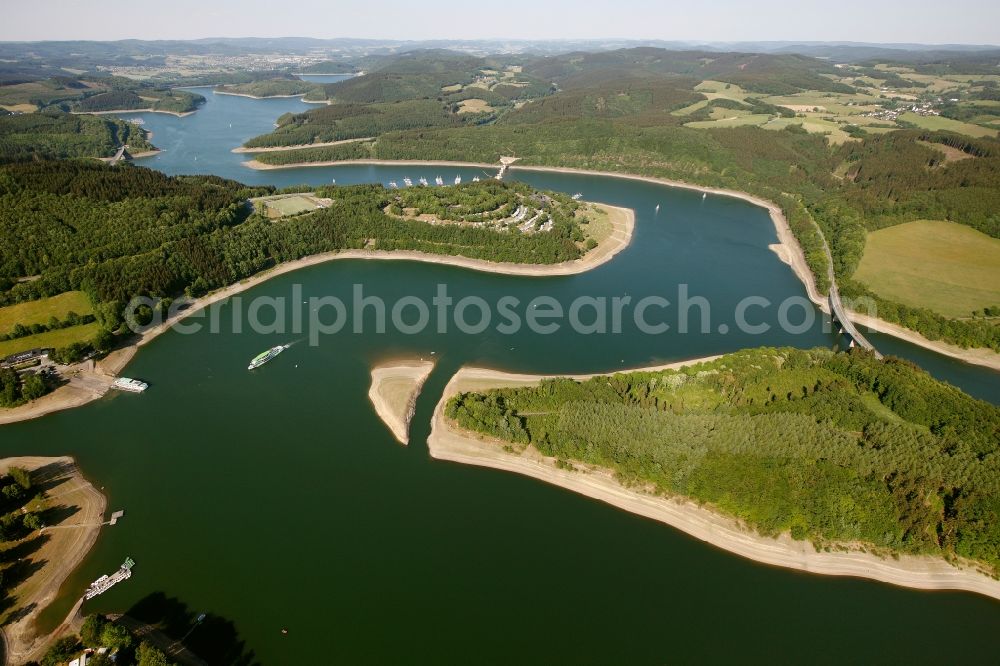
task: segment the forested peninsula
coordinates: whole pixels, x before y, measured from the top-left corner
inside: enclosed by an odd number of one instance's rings
[[[123,307],[134,296],[152,296],[165,309],[178,294],[196,298],[284,263],[314,255],[352,250],[370,253],[406,251],[498,265],[565,265],[591,253],[607,258],[597,247],[604,236],[621,246],[631,234],[631,221],[625,234],[612,238],[606,212],[596,212],[562,194],[537,192],[525,184],[490,181],[394,193],[379,185],[321,188],[313,195],[329,203],[306,211],[272,217],[269,203],[282,204],[273,187],[250,187],[214,176],[171,176],[129,164],[110,166],[91,161],[13,163],[0,168],[0,232],[9,242],[0,247],[0,306],[31,302],[69,292],[83,292],[92,304],[93,338],[55,352],[55,357],[68,363],[78,359],[90,349],[108,350],[122,328]],[[35,329],[27,325],[14,328],[29,334]]]
[[[893,357],[879,362],[867,353],[765,348],[746,350],[674,370],[628,372],[582,380],[547,378],[534,387],[481,389],[454,395],[443,410],[446,420],[485,439],[480,444],[518,454],[534,451],[567,470],[608,469],[629,489],[658,496],[686,498],[739,521],[763,536],[791,535],[795,540],[808,540],[821,550],[862,551],[884,556],[913,555],[941,558],[996,578],[1000,570],[1000,409],[935,379],[911,363]]]

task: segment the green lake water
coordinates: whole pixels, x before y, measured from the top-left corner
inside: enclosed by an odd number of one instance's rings
[[[757,295],[776,301],[805,292],[791,271],[767,248],[777,237],[765,211],[740,201],[620,179],[514,171],[513,178],[637,210],[634,242],[611,262],[583,275],[552,278],[517,278],[412,262],[337,261],[277,277],[243,294],[243,303],[219,305],[223,330],[186,335],[170,331],[142,349],[124,373],[151,384],[144,395],[112,395],[87,406],[0,429],[0,455],[72,455],[125,519],[102,536],[43,620],[57,623],[91,580],[115,569],[128,554],[138,562],[131,579],[84,606],[85,611],[119,612],[167,598],[163,604],[210,616],[186,642],[213,663],[235,663],[237,651],[266,664],[389,663],[530,663],[843,662],[996,662],[1000,640],[1000,603],[970,594],[918,592],[857,579],[821,577],[759,565],[698,542],[671,528],[522,476],[431,460],[425,447],[431,413],[449,376],[465,363],[530,372],[588,372],[640,366],[764,345],[833,346],[839,341],[818,323],[802,333],[644,334],[627,325],[621,334],[455,333],[385,334],[340,332],[312,347],[303,341],[254,374],[245,365],[261,350],[303,336],[233,333],[227,322],[254,296],[290,297],[298,284],[303,297],[334,295],[348,300],[354,283],[391,303],[405,296],[429,297],[444,283],[452,296],[517,297],[522,303],[545,294],[567,304],[574,296],[675,295],[681,282],[711,303],[713,324],[730,323],[734,306],[744,296]],[[141,114],[163,154],[140,163],[171,173],[206,173],[274,185],[369,182],[482,174],[476,169],[355,166],[254,172],[230,149],[269,129],[279,114],[312,108],[298,99],[255,100],[208,94],[207,106],[189,118]],[[376,416],[367,399],[370,366],[382,359],[432,354],[439,360],[418,402],[409,447],[399,446]],[[999,376],[876,334],[872,340],[885,351],[915,360],[938,376],[984,399],[1000,402]],[[776,324],[774,308],[754,315],[754,321]]]

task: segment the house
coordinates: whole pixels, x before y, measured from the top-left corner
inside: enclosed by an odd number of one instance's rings
[[[11,367],[39,359],[45,357],[52,350],[48,348],[35,348],[13,354],[0,360],[0,368],[5,367]]]

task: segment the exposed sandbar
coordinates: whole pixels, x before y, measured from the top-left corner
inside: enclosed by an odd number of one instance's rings
[[[421,360],[403,360],[384,363],[373,367],[371,373],[371,385],[368,395],[376,412],[399,442],[405,445],[409,442],[408,429],[414,413],[417,399],[424,383],[433,370],[434,362]]]

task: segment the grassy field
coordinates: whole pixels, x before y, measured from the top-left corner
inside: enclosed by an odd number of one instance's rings
[[[912,123],[921,128],[931,130],[945,130],[959,133],[974,137],[997,137],[998,131],[992,129],[939,116],[923,116],[910,112],[901,115],[900,119]]]
[[[767,114],[750,114],[741,111],[725,109],[714,109],[713,114],[717,111],[726,111],[726,116],[716,120],[698,121],[685,123],[684,127],[699,128],[717,128],[734,127],[748,125],[762,125],[770,120],[771,116]]]
[[[15,324],[31,325],[37,323],[47,323],[52,316],[59,320],[64,320],[71,311],[81,316],[93,313],[89,298],[81,291],[70,291],[56,296],[18,304],[0,308],[0,334],[9,333]]]
[[[320,206],[316,198],[310,195],[282,195],[277,197],[270,197],[254,200],[255,206],[263,205],[266,216],[273,219],[314,211]]]
[[[868,235],[864,256],[854,276],[882,296],[908,305],[926,307],[948,316],[967,317],[973,311],[988,306],[1000,305],[1000,241],[968,227],[956,223],[941,221],[916,221],[879,230]]]
[[[703,93],[709,100],[720,98],[724,98],[742,102],[751,94],[737,85],[713,80],[705,80],[698,84],[694,89],[699,92]]]
[[[88,341],[95,337],[99,329],[99,324],[95,322],[88,324],[62,329],[8,341],[0,342],[0,358],[22,351],[38,347],[60,348],[75,342]]]
[[[474,98],[461,101],[459,105],[459,113],[475,113],[490,112],[494,109],[483,99]]]
[[[611,235],[614,229],[609,216],[606,210],[593,206],[586,206],[577,210],[576,217],[578,219],[588,218],[589,222],[582,227],[584,231],[586,238],[592,239],[599,244],[608,239]]]

